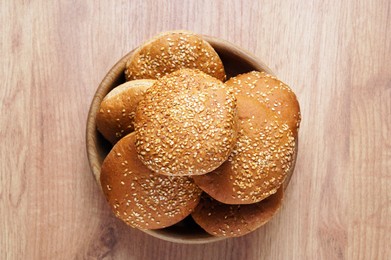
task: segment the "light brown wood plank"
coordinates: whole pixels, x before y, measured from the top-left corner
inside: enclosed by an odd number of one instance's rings
[[[354,42],[359,43],[352,50],[352,75],[350,85],[354,90],[351,100],[351,128],[350,132],[351,138],[350,147],[351,169],[349,181],[350,187],[350,199],[349,252],[352,259],[387,259],[391,258],[390,242],[391,238],[391,125],[391,37],[391,11],[390,4],[378,8],[372,3],[359,2],[354,9],[371,13],[374,22],[369,23],[363,18],[354,20],[353,27],[362,29],[356,31],[354,35]]]

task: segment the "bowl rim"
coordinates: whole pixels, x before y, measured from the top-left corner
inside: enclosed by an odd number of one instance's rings
[[[101,168],[98,161],[98,155],[99,153],[97,149],[98,136],[96,126],[96,115],[99,109],[100,104],[106,94],[113,88],[109,88],[115,80],[123,74],[125,68],[126,62],[135,50],[135,48],[120,59],[107,73],[96,90],[91,103],[88,114],[86,128],[86,147],[89,166],[96,182],[101,190],[102,190],[99,177]],[[226,51],[246,61],[254,70],[263,71],[273,76],[275,76],[274,72],[263,62],[259,58],[247,51],[225,40],[211,36],[205,35],[201,35],[202,38],[211,44],[213,48],[218,49],[216,52]],[[205,232],[208,236],[191,238],[187,237],[182,238],[178,236],[169,236],[157,230],[140,230],[143,232],[152,236],[166,241],[185,244],[201,244],[215,242],[227,239],[227,237],[218,237],[210,235]],[[291,176],[284,182],[284,189],[287,188]],[[292,174],[293,176],[295,166],[296,158],[293,159]],[[297,155],[297,145],[296,150],[294,157],[296,157]]]

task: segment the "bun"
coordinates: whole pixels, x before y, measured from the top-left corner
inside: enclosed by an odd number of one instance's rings
[[[287,125],[282,122],[265,104],[252,97],[241,95],[237,95],[237,103],[239,127],[238,140],[231,154],[226,162],[213,172],[200,176],[194,176],[193,178],[196,184],[213,198],[223,203],[230,204],[250,204],[258,202],[275,193],[284,181],[286,176],[291,170],[295,148],[295,140],[292,133]]]
[[[296,138],[301,119],[300,108],[295,94],[289,87],[278,79],[264,72],[253,71],[251,72],[239,75],[228,80],[225,84],[234,88],[235,93],[252,97],[265,104],[268,108],[272,110],[276,116],[282,120],[282,122],[287,124]]]
[[[250,233],[268,222],[275,214],[281,206],[283,198],[283,188],[280,188],[276,193],[258,203],[246,205],[228,205],[219,202],[206,195],[203,195],[198,205],[192,214],[192,216],[196,223],[202,227],[205,231],[214,236],[227,237],[238,237]]]
[[[174,224],[180,221],[190,214],[198,204],[202,192],[189,177],[170,177],[159,175],[151,171],[147,168],[138,160],[135,145],[135,133],[131,133],[120,140],[113,148],[103,162],[100,179],[103,191],[115,215],[131,227],[136,227],[142,229],[157,229],[166,227]]]
[[[127,62],[125,73],[127,80],[140,79],[158,79],[167,74],[183,68],[198,69],[222,81],[226,78],[223,64],[218,55],[211,45],[200,36],[188,31],[170,31],[158,35],[136,49]]]
[[[136,111],[135,122],[137,137],[137,149],[140,159],[149,169],[160,174],[181,176],[188,175],[198,175],[207,173],[217,168],[227,159],[235,144],[237,131],[236,124],[236,101],[231,89],[227,87],[220,81],[198,70],[182,69],[165,76],[158,80],[152,87],[147,90]]]
[[[135,80],[124,83],[110,91],[105,97],[101,103],[99,111],[97,115],[97,128],[102,135],[113,144],[114,144],[120,139],[134,130],[134,117],[136,108],[144,93],[148,88],[152,86],[155,81],[153,80]]]

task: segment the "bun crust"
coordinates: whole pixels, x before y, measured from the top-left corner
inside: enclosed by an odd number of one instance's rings
[[[213,172],[200,176],[193,176],[195,183],[213,198],[223,203],[230,204],[250,204],[258,202],[275,193],[284,181],[286,176],[291,170],[295,148],[295,139],[287,124],[282,123],[280,119],[276,117],[273,111],[266,107],[266,105],[251,97],[242,95],[237,95],[237,103],[239,127],[238,140],[228,160]]]
[[[275,77],[264,72],[252,71],[229,79],[225,84],[229,86],[233,87],[236,95],[240,94],[252,97],[263,103],[276,114],[275,115],[288,125],[294,136],[297,137],[297,134],[301,119],[300,108],[296,96],[289,86],[288,86]]]
[[[235,144],[237,131],[236,100],[231,89],[227,87],[220,81],[198,70],[183,69],[167,75],[156,82],[152,87],[147,90],[136,111],[135,122],[137,137],[137,150],[141,161],[151,170],[161,174],[179,176],[204,174],[217,168],[227,159]]]
[[[204,194],[201,199],[200,202],[192,214],[192,216],[196,223],[202,227],[205,231],[214,236],[227,237],[238,237],[250,233],[268,222],[275,214],[281,206],[284,192],[282,187],[276,193],[258,203],[246,205],[229,205],[221,203]]]
[[[130,133],[134,130],[134,117],[136,108],[144,93],[148,88],[152,86],[155,81],[153,80],[133,80],[120,85],[109,92],[105,97],[101,103],[99,111],[97,115],[97,128],[102,135],[113,144],[114,144],[124,136]]]
[[[185,177],[171,177],[159,175],[151,171],[141,163],[137,157],[135,142],[135,133],[131,133],[120,140],[113,148],[103,162],[100,176],[102,188],[107,200],[116,216],[132,227],[136,227],[140,229],[157,229],[170,226],[180,221],[190,214],[198,204],[202,191],[195,185],[191,178]]]
[[[223,64],[220,58],[211,45],[200,36],[188,31],[170,31],[158,35],[136,49],[127,62],[126,66],[125,75],[127,80],[140,79],[158,79],[167,74],[183,68],[198,69],[218,79],[223,81],[226,77]]]

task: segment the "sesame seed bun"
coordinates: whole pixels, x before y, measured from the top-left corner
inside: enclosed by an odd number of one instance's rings
[[[266,224],[275,214],[281,206],[284,192],[282,187],[276,193],[258,203],[245,205],[228,205],[217,201],[205,194],[201,198],[200,202],[192,214],[192,216],[196,223],[202,227],[205,231],[214,236],[227,237],[238,237],[249,233]]]
[[[220,81],[198,70],[182,69],[165,76],[158,80],[152,87],[147,90],[136,111],[135,124],[137,139],[137,148],[140,160],[150,169],[160,174],[181,176],[186,175],[198,175],[207,173],[217,168],[227,159],[235,144],[237,131],[236,101],[231,88],[227,87]]]
[[[120,85],[109,92],[105,97],[101,103],[99,111],[97,115],[97,128],[102,135],[113,144],[114,144],[120,139],[134,130],[134,117],[136,108],[144,93],[156,81],[152,80],[133,80]]]
[[[299,105],[296,96],[289,86],[288,86],[275,77],[264,72],[252,71],[229,79],[225,84],[226,84],[234,88],[235,93],[249,96],[254,98],[263,103],[277,115],[282,121],[288,125],[295,137],[297,136],[297,132],[299,127],[301,118]]]
[[[159,175],[151,171],[142,164],[138,159],[135,144],[135,133],[131,133],[120,140],[113,148],[103,162],[100,179],[103,191],[115,215],[131,227],[136,227],[140,229],[157,229],[170,226],[180,221],[190,214],[198,204],[202,191],[197,187],[189,177],[171,177]]]
[[[231,154],[226,162],[213,172],[200,176],[193,176],[195,183],[213,198],[223,203],[230,204],[249,204],[259,202],[277,191],[290,171],[293,164],[293,156],[295,149],[295,139],[287,124],[285,124],[263,103],[252,97],[241,95],[237,95],[237,103],[239,127],[238,140]]]
[[[167,74],[182,68],[187,68],[198,69],[214,77],[223,81],[226,77],[223,64],[220,58],[211,45],[200,36],[188,31],[173,31],[165,32],[156,36],[136,49],[127,62],[126,65],[125,75],[127,80],[140,79],[157,79]]]

